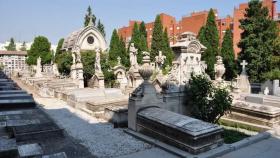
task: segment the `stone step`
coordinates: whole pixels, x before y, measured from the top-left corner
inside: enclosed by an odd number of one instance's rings
[[[11,139],[3,138],[0,137],[0,157],[3,158],[16,158],[18,156],[18,152],[17,148],[16,141],[15,139]]]
[[[34,140],[39,139],[37,140],[42,140],[50,138],[60,138],[64,136],[63,133],[63,129],[59,128],[55,123],[49,122],[51,123],[44,123],[40,124],[28,125],[23,126],[13,127],[13,132],[15,137],[17,141]]]

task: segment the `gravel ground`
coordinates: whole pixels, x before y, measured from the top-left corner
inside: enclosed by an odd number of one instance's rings
[[[60,100],[52,98],[36,98],[35,99],[38,103],[42,104],[45,110],[56,122],[60,126],[66,130],[69,135],[73,137],[77,140],[83,145],[88,148],[91,153],[95,156],[100,157],[115,157],[129,154],[145,150],[153,147],[150,145],[138,140],[131,136],[124,133],[122,129],[114,129],[112,124],[111,124],[99,119],[97,119],[85,113],[72,108],[66,105],[66,103]]]

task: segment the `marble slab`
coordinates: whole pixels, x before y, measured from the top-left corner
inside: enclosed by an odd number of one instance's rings
[[[30,157],[39,156],[43,154],[43,150],[42,149],[39,145],[40,144],[34,143],[36,144],[30,144],[22,145],[18,146],[18,149],[19,155],[21,158],[25,158]]]
[[[67,158],[67,154],[66,156],[65,152],[62,152],[60,153],[53,154],[49,155],[45,155],[41,157],[43,158]]]

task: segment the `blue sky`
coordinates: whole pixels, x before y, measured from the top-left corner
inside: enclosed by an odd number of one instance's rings
[[[109,40],[113,29],[128,25],[128,21],[131,19],[143,20],[147,22],[153,21],[156,15],[163,12],[175,16],[178,21],[183,16],[195,11],[207,10],[210,8],[214,8],[218,9],[219,15],[221,17],[228,15],[232,15],[234,7],[243,2],[247,2],[249,0],[0,0],[0,42],[7,41],[10,37],[14,37],[18,41],[32,41],[35,36],[42,35],[46,36],[55,45],[59,39],[65,37],[70,33],[82,27],[85,13],[88,6],[91,5],[96,16],[101,19],[105,26],[107,35],[105,39]],[[277,8],[279,8],[279,1],[277,4]]]

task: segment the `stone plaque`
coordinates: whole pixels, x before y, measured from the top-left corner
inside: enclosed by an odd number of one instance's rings
[[[30,144],[22,145],[18,146],[18,150],[20,157],[28,157],[35,156],[39,156],[43,154],[43,151],[41,147],[36,143],[37,144]]]

